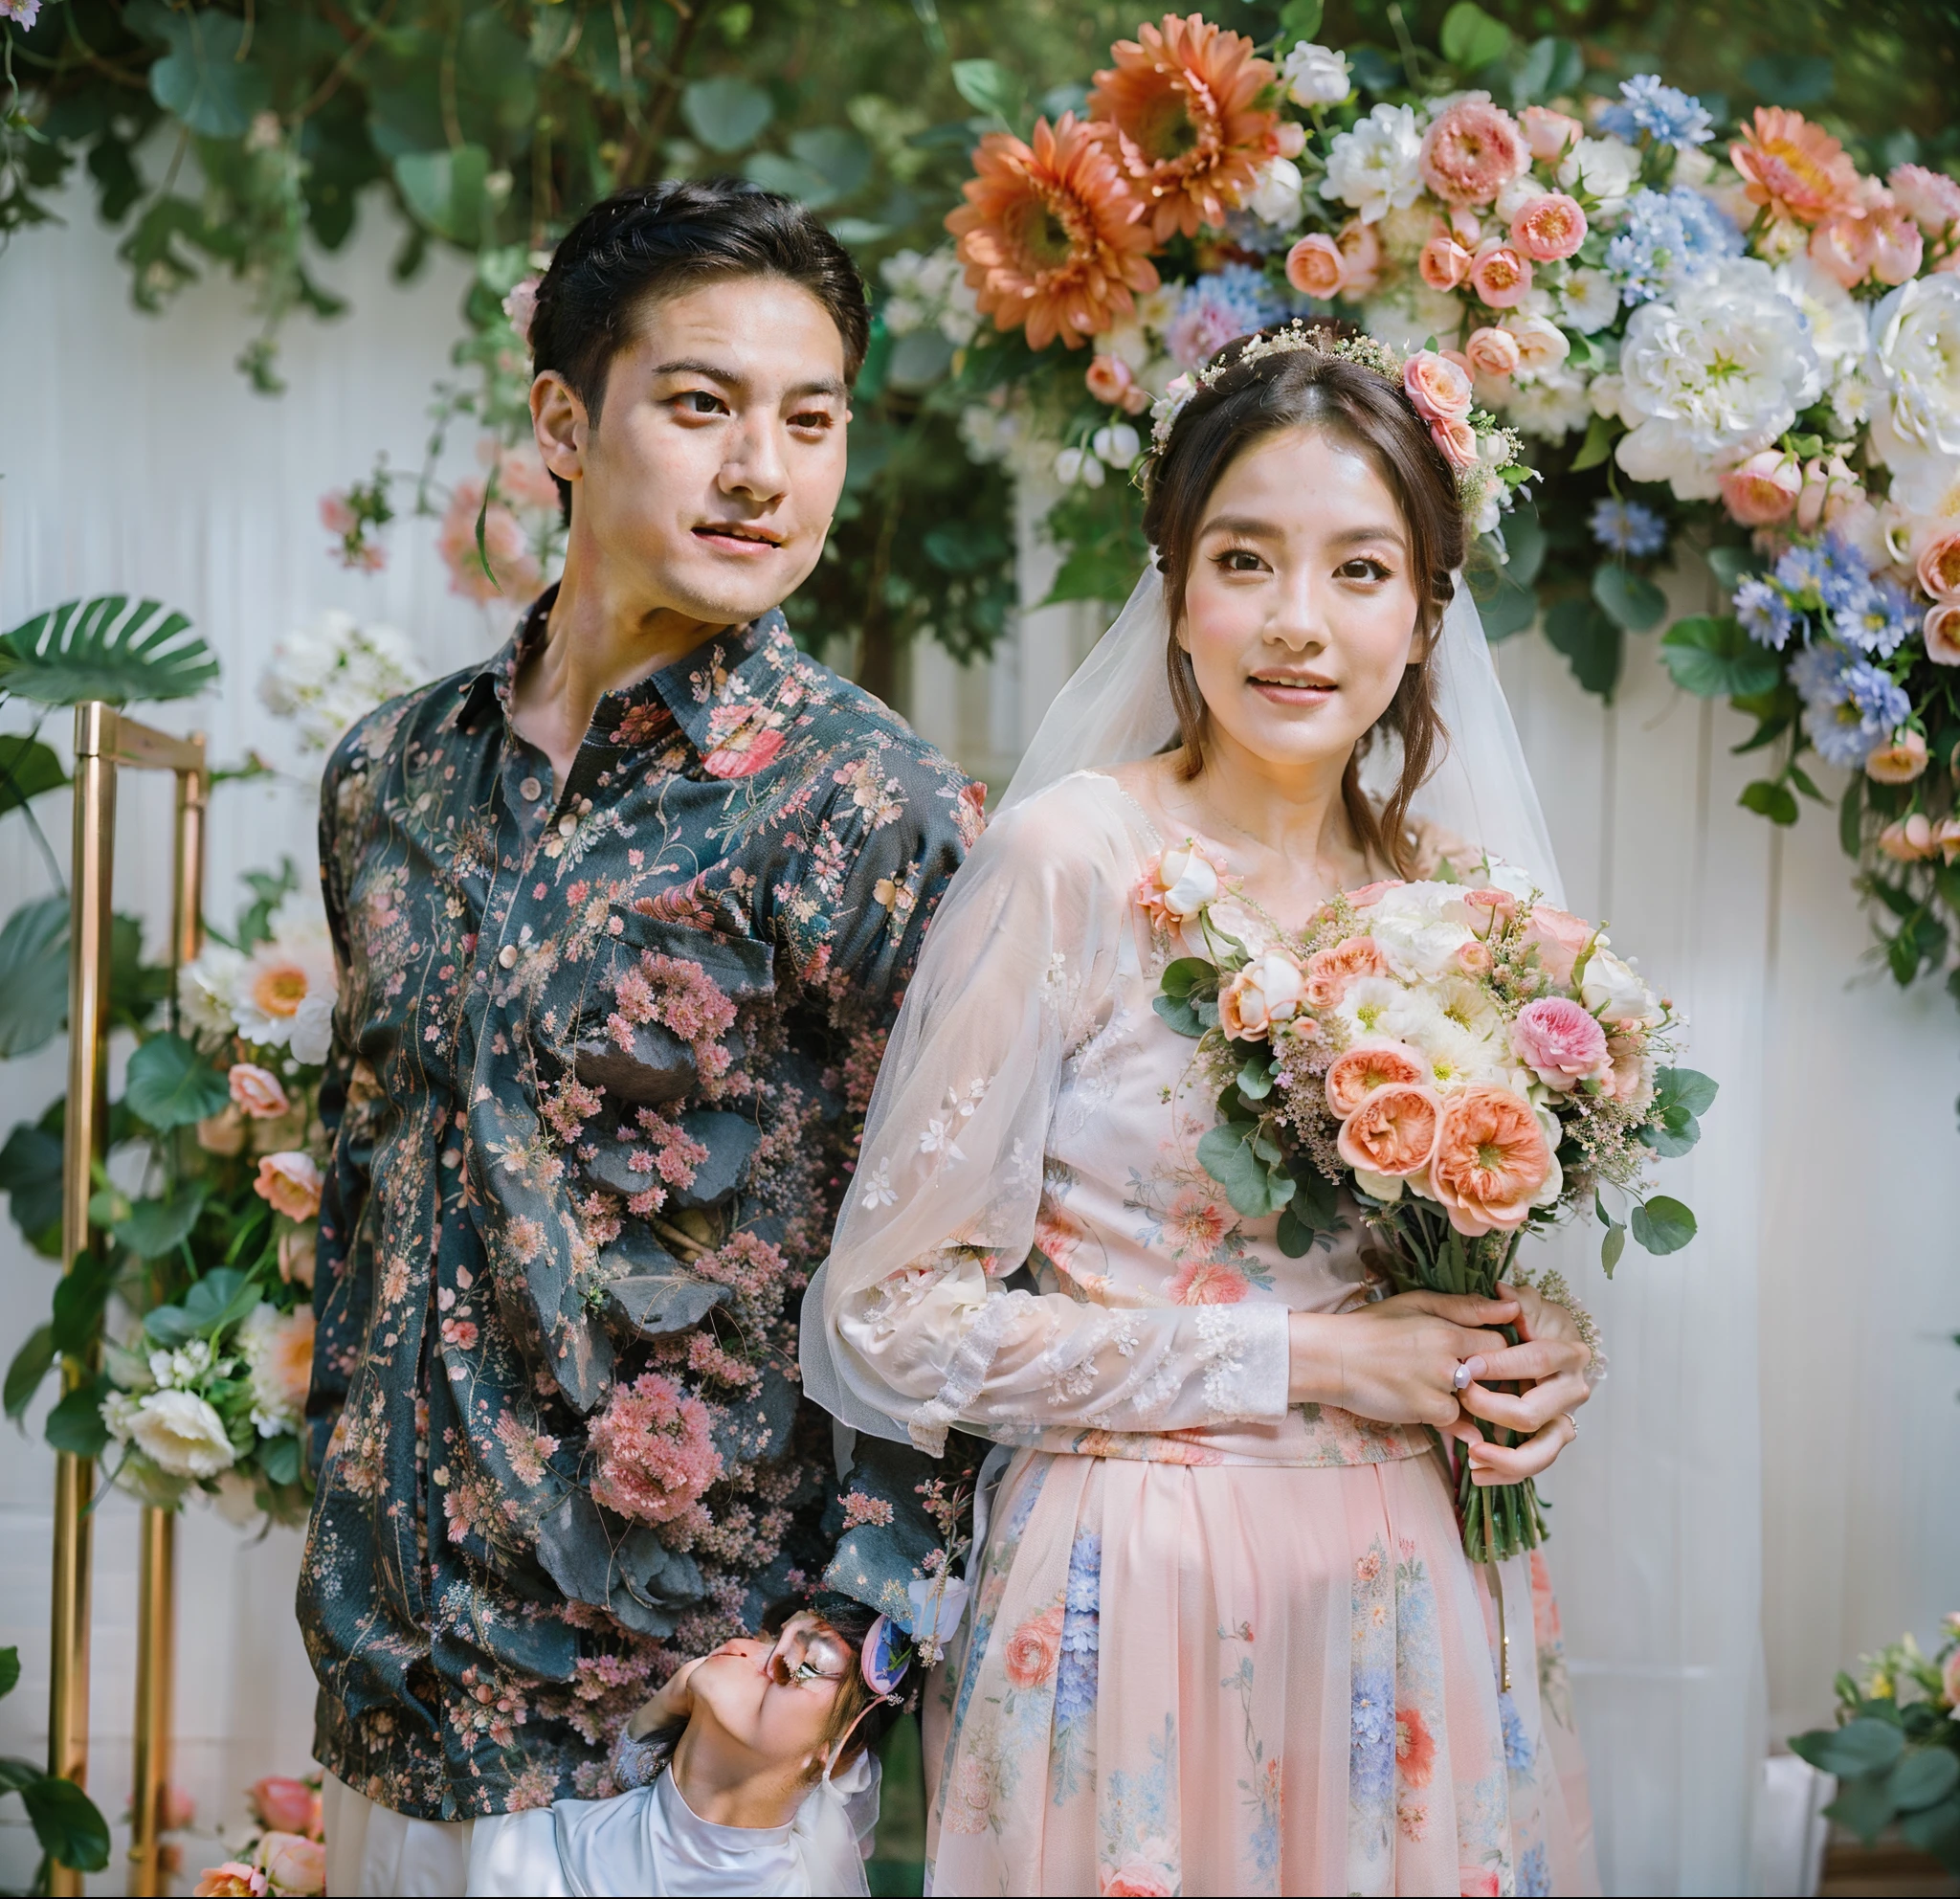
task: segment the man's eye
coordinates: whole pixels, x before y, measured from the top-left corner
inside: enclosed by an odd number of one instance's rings
[[[798,413],[790,418],[791,427],[813,430],[828,430],[833,424],[834,419],[829,411],[819,410]]]
[[[710,391],[697,390],[684,391],[676,398],[677,404],[687,413],[704,415],[725,413],[725,405],[721,398]]]

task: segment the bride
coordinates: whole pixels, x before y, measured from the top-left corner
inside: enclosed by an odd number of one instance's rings
[[[809,1390],[851,1426],[939,1449],[949,1426],[1013,1447],[976,1561],[972,1617],[927,1719],[933,1892],[1525,1893],[1595,1890],[1583,1770],[1546,1628],[1554,1612],[1541,1564],[1472,1569],[1433,1427],[1486,1484],[1538,1474],[1575,1437],[1589,1356],[1572,1314],[1520,1286],[1501,1300],[1377,1292],[1356,1206],[1335,1240],[1290,1259],[1271,1218],[1241,1218],[1195,1158],[1215,1095],[1151,1005],[1171,943],[1137,901],[1140,881],[1192,845],[1222,871],[1255,934],[1293,933],[1330,893],[1491,853],[1557,896],[1541,817],[1468,596],[1454,585],[1467,535],[1459,479],[1380,346],[1297,324],[1231,345],[1160,417],[1144,525],[1157,555],[1120,619],[1057,703],[993,822],[943,905],[884,1061],[835,1246],[806,1301],[803,1361]],[[1513,1449],[1485,1442],[1472,1416],[1522,1434]]]

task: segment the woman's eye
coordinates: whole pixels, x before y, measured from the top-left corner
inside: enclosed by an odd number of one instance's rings
[[[1344,564],[1337,571],[1340,577],[1350,580],[1378,582],[1390,578],[1390,571],[1384,563],[1370,557],[1359,557]]]
[[[1257,572],[1264,565],[1258,555],[1247,549],[1229,549],[1215,557],[1217,566],[1224,572]]]

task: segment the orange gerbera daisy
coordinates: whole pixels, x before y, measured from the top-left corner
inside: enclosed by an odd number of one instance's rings
[[[1053,127],[1037,119],[1029,144],[1006,132],[984,136],[974,156],[975,175],[963,187],[969,202],[946,217],[981,313],[991,315],[1000,331],[1024,324],[1030,346],[1042,349],[1058,336],[1071,349],[1133,309],[1132,292],[1150,292],[1160,280],[1147,254],[1152,246],[1141,201],[1125,179],[1105,128],[1064,114]]]
[[[1755,204],[1768,206],[1774,216],[1814,224],[1833,212],[1858,209],[1860,181],[1856,167],[1838,140],[1795,111],[1778,107],[1757,107],[1749,132],[1730,146],[1729,159],[1745,181],[1748,198]]]
[[[1253,40],[1207,22],[1196,12],[1185,19],[1167,13],[1160,29],[1143,24],[1137,40],[1116,41],[1111,50],[1116,68],[1097,73],[1088,107],[1093,119],[1113,123],[1125,169],[1147,200],[1153,240],[1160,244],[1178,232],[1194,237],[1202,225],[1219,226],[1253,186],[1259,167],[1281,148],[1279,114],[1257,103],[1276,81],[1275,67],[1255,56]]]

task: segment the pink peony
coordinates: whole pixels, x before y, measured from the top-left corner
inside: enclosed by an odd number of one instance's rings
[[[1721,474],[1720,484],[1725,503],[1732,518],[1744,525],[1766,526],[1786,519],[1795,507],[1804,483],[1803,473],[1793,455],[1769,448]]]
[[[269,1120],[281,1118],[291,1111],[291,1105],[279,1080],[266,1068],[240,1061],[230,1068],[228,1079],[232,1101],[246,1114],[256,1119]]]
[[[1464,352],[1476,373],[1491,377],[1507,376],[1515,372],[1522,363],[1522,352],[1517,338],[1508,330],[1493,326],[1483,326],[1473,331],[1465,346]]]
[[[1475,467],[1480,459],[1477,435],[1468,422],[1463,420],[1439,420],[1430,423],[1430,435],[1437,446],[1454,468],[1463,472]]]
[[[1469,1237],[1521,1227],[1550,1173],[1552,1155],[1534,1109],[1524,1098],[1503,1087],[1475,1084],[1444,1102],[1437,1126],[1430,1179],[1432,1194],[1442,1203],[1456,1230]]]
[[[1875,212],[1871,220],[1874,230],[1872,272],[1882,283],[1893,286],[1904,284],[1917,275],[1924,259],[1925,240],[1918,227],[1901,207],[1887,205]]]
[[[1903,165],[1895,168],[1886,180],[1897,205],[1917,222],[1927,236],[1939,237],[1960,220],[1960,183],[1944,173],[1914,165]]]
[[[1876,782],[1894,785],[1910,783],[1924,772],[1928,763],[1928,748],[1926,739],[1918,732],[1906,731],[1888,744],[1877,748],[1867,756],[1864,767],[1866,774]]]
[[[1038,1687],[1050,1679],[1059,1659],[1063,1608],[1058,1604],[1020,1624],[1008,1639],[1003,1659],[1005,1671],[1011,1686],[1025,1689]]]
[[[1406,361],[1403,372],[1404,389],[1418,415],[1432,423],[1464,421],[1471,412],[1473,392],[1470,377],[1436,351],[1425,349],[1414,352]]]
[[[1284,268],[1288,284],[1302,295],[1321,301],[1331,301],[1340,294],[1346,280],[1347,269],[1346,260],[1338,243],[1327,235],[1315,233],[1299,240],[1287,254]]]
[[[323,1183],[320,1168],[304,1151],[285,1151],[261,1157],[254,1190],[273,1206],[275,1211],[298,1221],[311,1220],[319,1211]]]
[[[1927,656],[1934,664],[1960,665],[1960,602],[1941,602],[1929,609],[1925,617],[1923,630]]]
[[[1547,263],[1570,258],[1579,250],[1588,233],[1588,222],[1581,205],[1568,194],[1554,192],[1533,198],[1521,207],[1512,218],[1510,230],[1513,242],[1532,262]]]
[[[1553,982],[1562,985],[1570,983],[1576,959],[1594,934],[1592,926],[1568,912],[1542,905],[1533,906],[1524,938],[1524,946],[1537,950],[1540,966]]]
[[[237,1861],[228,1861],[202,1870],[193,1890],[193,1899],[262,1899],[269,1889],[267,1875],[263,1870]]]
[[[1419,165],[1424,181],[1436,196],[1453,205],[1479,206],[1493,202],[1504,186],[1529,168],[1530,153],[1516,120],[1486,99],[1465,98],[1444,110],[1429,126],[1422,143]]]
[[[1449,292],[1459,287],[1466,278],[1471,262],[1471,252],[1446,233],[1440,232],[1429,239],[1420,253],[1418,269],[1423,280],[1430,288],[1438,292]]]
[[[1338,1141],[1339,1155],[1350,1168],[1399,1178],[1418,1172],[1429,1165],[1435,1147],[1443,1105],[1431,1087],[1397,1082],[1371,1091],[1343,1125]]]
[[[1481,242],[1473,257],[1468,281],[1480,300],[1490,308],[1505,309],[1517,306],[1530,291],[1532,283],[1532,267],[1528,259],[1513,246],[1492,237]]]
[[[1540,163],[1554,164],[1584,135],[1584,126],[1580,121],[1566,114],[1535,105],[1526,108],[1523,115],[1523,130],[1531,157]]]
[[[196,1816],[195,1800],[189,1792],[173,1783],[167,1783],[162,1791],[160,1821],[162,1831],[180,1831],[193,1825]]]
[[[281,1893],[300,1895],[321,1895],[325,1893],[324,1846],[321,1842],[284,1831],[271,1831],[261,1837],[256,1853],[270,1885]]]
[[[1342,1055],[1329,1066],[1324,1084],[1329,1107],[1338,1118],[1347,1119],[1377,1089],[1394,1084],[1422,1085],[1432,1080],[1430,1065],[1417,1050],[1397,1041],[1354,1047]]]
[[[1916,575],[1921,586],[1933,600],[1943,603],[1960,602],[1960,528],[1938,535],[1920,550],[1916,564]]]
[[[1582,1080],[1600,1079],[1609,1066],[1607,1038],[1598,1021],[1578,1003],[1565,998],[1541,998],[1525,1005],[1511,1025],[1510,1040],[1514,1052],[1547,1087],[1568,1090]]]
[[[1807,250],[1811,259],[1841,285],[1849,289],[1860,283],[1869,273],[1876,251],[1876,230],[1871,220],[1858,212],[1844,211],[1826,216],[1812,232]]]
[[[317,1838],[321,1828],[321,1795],[302,1781],[285,1776],[265,1776],[247,1789],[248,1801],[260,1826],[268,1830]]]
[[[657,1525],[682,1514],[723,1473],[723,1461],[713,1442],[712,1419],[705,1406],[662,1374],[649,1371],[629,1386],[617,1386],[589,1427],[589,1441],[599,1464],[590,1488],[594,1499],[627,1517]]]

